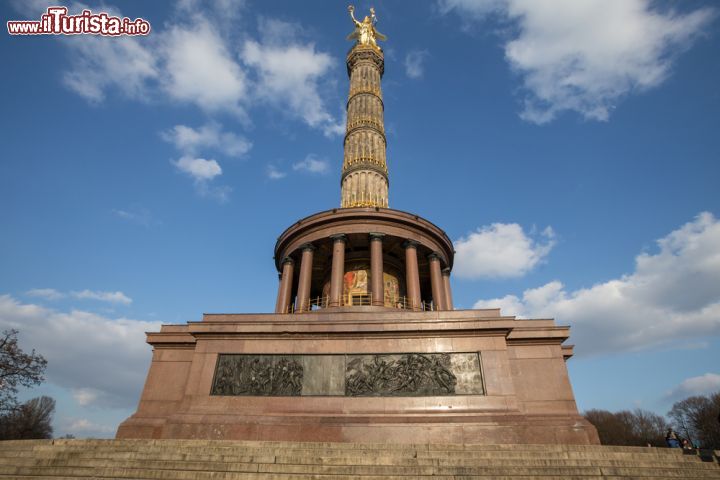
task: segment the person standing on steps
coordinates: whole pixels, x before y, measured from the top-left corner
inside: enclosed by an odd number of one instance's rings
[[[672,428],[669,428],[665,437],[666,443],[669,448],[680,448],[680,443],[678,438],[677,435]]]

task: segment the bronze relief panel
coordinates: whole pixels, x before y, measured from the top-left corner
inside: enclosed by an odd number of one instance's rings
[[[210,395],[250,396],[306,396],[391,397],[469,395],[484,395],[483,379],[479,352],[464,353],[409,353],[387,354],[270,355],[254,354],[219,354],[215,374]]]

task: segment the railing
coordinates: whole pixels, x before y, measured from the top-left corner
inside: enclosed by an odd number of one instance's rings
[[[329,296],[318,296],[313,298],[309,298],[298,307],[294,303],[288,306],[283,313],[300,313],[320,310],[329,307]],[[341,297],[339,306],[372,306],[372,298],[370,294],[362,295],[352,295],[348,294]],[[407,296],[397,297],[398,298],[385,299],[383,307],[405,310],[413,310],[412,303]],[[423,311],[432,311],[436,310],[436,305],[432,302],[421,301],[420,305],[418,305],[418,310]]]

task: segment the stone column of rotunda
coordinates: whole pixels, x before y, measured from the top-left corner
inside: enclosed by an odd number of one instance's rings
[[[302,255],[301,260],[299,280],[297,292],[297,296],[295,310],[301,312],[310,310],[310,292],[312,277],[313,260],[315,248],[314,244],[308,243],[301,246]]]
[[[294,271],[294,262],[291,257],[286,257],[281,261],[282,269],[275,311],[277,313],[288,313],[291,301],[292,287],[292,283]]]
[[[345,263],[345,252],[347,241],[346,235],[342,234],[335,234],[330,237],[333,242],[331,270],[330,291],[328,305],[330,307],[337,307],[341,306],[341,299],[343,292],[343,279]]]

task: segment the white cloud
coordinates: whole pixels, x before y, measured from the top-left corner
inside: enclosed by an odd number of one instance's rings
[[[156,57],[146,43],[141,39],[134,37],[107,37],[84,35],[62,39],[73,52],[70,69],[63,74],[63,81],[66,86],[91,102],[98,103],[103,101],[107,90],[112,88],[120,90],[126,97],[145,100],[150,83],[159,77],[159,70]]]
[[[207,3],[190,0],[184,0],[177,5],[177,16],[165,26],[153,25],[152,36],[108,38],[85,35],[58,38],[71,50],[69,69],[63,74],[63,82],[73,91],[94,103],[101,103],[112,88],[130,98],[144,100],[163,98],[176,102],[192,104],[211,114],[231,112],[248,122],[247,110],[251,105],[270,105],[285,113],[289,113],[329,136],[344,134],[344,123],[328,113],[320,93],[327,85],[321,83],[333,64],[332,56],[319,51],[304,39],[308,35],[293,24],[273,19],[261,19],[262,41],[251,40],[243,33],[246,40],[240,50],[244,65],[238,62],[237,38],[241,30],[238,17],[246,2],[239,0],[217,0]],[[29,18],[36,19],[49,3],[43,0],[13,1],[15,11],[28,13]],[[219,148],[234,151],[228,155],[238,156],[250,149],[250,143],[240,137],[226,138],[220,140]],[[121,11],[104,5],[93,9],[121,16]],[[72,2],[69,6],[70,12],[79,12],[84,5]],[[248,74],[257,79],[254,83],[248,82]]]
[[[172,100],[194,104],[207,112],[230,111],[245,119],[245,113],[242,104],[248,94],[245,73],[228,49],[227,42],[200,12],[196,11],[189,19],[191,24],[171,24],[165,31],[155,28],[152,36],[138,38],[134,37],[106,38],[84,35],[62,39],[73,51],[71,67],[64,75],[64,84],[93,103],[103,102],[107,89],[116,88],[129,98],[148,99],[163,91]],[[174,144],[185,155],[173,163],[179,170],[191,176],[195,181],[195,188],[200,195],[215,198],[222,202],[227,202],[230,186],[210,186],[207,182],[223,172],[216,160],[206,160],[195,155],[200,148],[212,148],[230,156],[243,156],[253,145],[245,138],[231,132],[225,132],[218,123],[211,122],[197,129],[182,125],[177,125],[163,134],[163,138]],[[151,224],[151,217],[136,212],[114,210],[118,217],[147,226]],[[216,0],[210,10],[224,7],[241,8],[240,2],[233,0]],[[120,16],[119,10],[104,5],[100,10]],[[81,4],[72,3],[70,11],[82,10]],[[17,9],[30,8],[16,5]]]
[[[526,94],[521,118],[539,124],[551,121],[562,111],[576,111],[586,119],[606,121],[614,107],[625,95],[658,86],[669,76],[676,56],[691,45],[716,15],[713,9],[703,8],[684,14],[672,10],[660,11],[646,0],[439,0],[441,10],[447,13],[452,10],[479,20],[494,14],[509,21],[514,27],[506,30],[512,32],[505,45],[505,56],[511,67],[521,75]]]
[[[533,312],[539,311],[546,305],[559,296],[562,293],[563,285],[560,281],[552,281],[538,288],[525,290],[522,299],[514,295],[507,295],[501,298],[486,300],[478,300],[473,306],[473,308],[483,309],[496,308],[500,308],[503,315],[514,315],[521,318],[526,318]]]
[[[208,160],[200,158],[195,158],[191,156],[184,156],[176,161],[170,162],[181,172],[193,178],[196,192],[201,196],[215,199],[221,203],[226,203],[229,199],[229,195],[232,190],[230,186],[219,186],[211,185],[210,182],[216,177],[222,174],[222,170],[218,162],[212,159]]]
[[[69,67],[62,75],[62,81],[70,89],[92,103],[99,103],[103,101],[108,90],[117,89],[130,98],[145,99],[151,84],[159,78],[160,74],[157,56],[153,53],[152,42],[148,37],[105,37],[93,35],[79,35],[77,36],[61,36],[55,37],[73,52],[70,56]],[[45,13],[47,8],[58,3],[48,0],[17,0],[12,2],[13,8],[32,20],[37,20],[41,14]],[[77,14],[89,6],[78,2],[66,3],[71,14]],[[111,15],[122,16],[121,12],[115,7],[104,5],[100,9],[95,8]]]
[[[105,99],[107,90],[116,89],[128,97],[145,100],[154,96],[159,86],[171,99],[194,104],[206,111],[231,111],[242,116],[244,111],[241,105],[247,94],[245,74],[228,50],[227,43],[204,16],[198,5],[189,25],[172,24],[165,31],[154,24],[152,35],[145,37],[105,37],[90,35],[82,35],[58,38],[72,50],[70,68],[63,74],[63,82],[69,88],[93,103],[100,103]],[[92,10],[106,12],[113,15],[122,16],[121,12],[116,8],[103,5]],[[87,7],[74,1],[69,7],[70,12],[78,12]],[[36,1],[32,7],[32,11],[40,11],[39,6],[45,7],[43,1]],[[31,9],[18,3],[15,8],[20,11],[26,11]],[[231,0],[215,1],[217,7]]]
[[[242,13],[247,3],[246,0],[178,0],[175,4],[176,9],[183,15],[197,15],[201,10],[205,14],[211,14],[213,22],[236,21],[238,16]]]
[[[287,173],[281,171],[276,167],[272,165],[269,165],[267,169],[267,176],[272,180],[276,180],[281,179],[287,176]]]
[[[92,291],[86,289],[86,290],[70,292],[72,296],[79,299],[86,299],[95,300],[112,303],[119,303],[127,305],[132,304],[132,299],[120,291],[111,292],[103,291]]]
[[[55,300],[65,298],[69,296],[77,299],[88,300],[95,300],[112,303],[119,303],[127,305],[132,304],[132,299],[120,291],[111,292],[105,291],[94,291],[86,289],[81,291],[73,291],[68,294],[51,288],[45,288],[41,289],[31,289],[25,293],[30,296],[43,298],[49,300]]]
[[[213,199],[222,204],[226,203],[229,201],[232,190],[231,186],[223,185],[217,186],[211,185],[207,182],[196,182],[195,187],[197,194],[201,196]]]
[[[93,35],[58,36],[57,38],[71,51],[68,70],[63,73],[62,80],[66,87],[93,103],[99,103],[103,101],[108,90],[117,89],[129,98],[146,99],[148,90],[160,75],[157,56],[153,53],[152,42],[146,37],[105,37]],[[44,0],[13,2],[13,7],[35,21],[48,7],[57,3]],[[68,9],[71,14],[78,14],[88,6],[78,2],[69,2]],[[115,7],[104,5],[101,10],[111,15],[122,16],[121,12]]]
[[[85,432],[92,431],[96,431],[98,430],[109,433],[115,430],[111,427],[102,425],[94,423],[86,419],[82,418],[80,419],[75,419],[71,420],[67,428],[72,431],[76,432],[80,431]]]
[[[206,111],[228,110],[242,115],[241,102],[245,99],[247,92],[245,73],[233,59],[224,41],[213,27],[203,20],[190,27],[177,25],[170,28],[165,34],[162,51],[166,70],[163,83],[164,90],[174,99],[195,104]]]
[[[517,277],[525,274],[542,262],[552,249],[555,244],[555,236],[551,227],[547,227],[542,233],[543,241],[538,241],[525,234],[522,227],[515,223],[509,224],[495,223],[480,228],[466,237],[462,237],[455,242],[456,258],[454,273],[457,277],[472,278]]]
[[[200,196],[213,198],[221,203],[228,202],[231,187],[211,185],[211,181],[222,174],[222,169],[217,161],[213,159],[209,160],[197,157],[193,154],[201,147],[214,148],[232,156],[241,156],[251,148],[251,143],[244,139],[232,133],[223,131],[219,124],[211,123],[197,129],[178,124],[172,129],[161,134],[163,138],[185,153],[179,160],[170,162],[179,170],[194,179],[195,190]]]
[[[85,418],[63,418],[59,423],[59,428],[57,433],[67,434],[71,434],[79,438],[107,437],[110,434],[114,433],[116,429],[114,427],[107,425],[95,423]]]
[[[184,156],[173,163],[180,171],[190,176],[197,182],[206,182],[222,174],[222,170],[217,161],[211,159],[209,160],[187,156]]]
[[[143,207],[136,207],[129,209],[113,209],[112,212],[117,217],[132,223],[146,227],[160,224],[161,222],[153,218],[152,213],[147,209]]]
[[[322,129],[327,136],[342,134],[345,129],[333,116],[329,114],[319,93],[319,79],[328,72],[333,62],[332,56],[316,51],[314,43],[295,43],[297,30],[290,24],[275,20],[261,22],[261,30],[265,31],[262,42],[251,40],[245,42],[241,52],[242,59],[245,64],[255,69],[258,75],[256,93],[267,102],[284,109],[289,109],[290,113],[300,118],[311,127]]]
[[[52,0],[11,0],[10,3],[15,10],[24,16],[23,18],[18,18],[19,21],[21,19],[36,20],[45,12],[49,6],[58,4]]]
[[[461,13],[469,14],[476,19],[482,20],[486,15],[503,12],[507,6],[508,0],[438,0],[438,4],[442,13],[446,14],[453,10],[457,10]]]
[[[223,131],[221,126],[218,123],[212,122],[195,129],[191,127],[183,125],[177,125],[170,129],[161,133],[161,137],[168,142],[172,143],[178,150],[188,154],[194,154],[201,148],[210,148],[215,149],[230,156],[239,157],[247,153],[252,148],[252,143],[243,137],[231,132]]]
[[[54,289],[50,288],[42,288],[40,289],[32,289],[26,292],[26,294],[33,297],[37,297],[44,298],[48,300],[55,300],[63,298],[67,295]]]
[[[72,393],[73,397],[77,403],[81,406],[87,406],[93,404],[103,393],[91,388],[79,388],[77,389],[73,389]]]
[[[48,360],[46,376],[48,382],[75,392],[80,392],[76,399],[93,405],[115,407],[135,407],[151,360],[151,352],[145,341],[145,331],[158,331],[160,322],[148,322],[123,318],[111,319],[93,313],[77,310],[62,312],[37,305],[21,303],[9,295],[0,295],[0,330],[14,328],[20,331],[21,348],[28,350],[34,349]]]
[[[326,174],[329,170],[329,163],[327,160],[318,158],[312,154],[308,154],[304,160],[294,163],[292,167],[294,171],[305,171],[310,173],[321,174]]]
[[[720,391],[720,374],[712,373],[706,373],[703,375],[689,378],[683,381],[673,389],[667,393],[666,398],[671,399],[682,399],[691,396],[706,395]]]
[[[562,324],[571,324],[572,341],[578,345],[577,351],[580,355],[616,351],[628,351],[663,345],[671,345],[693,339],[720,334],[720,223],[712,214],[705,212],[657,242],[659,250],[656,254],[642,253],[636,257],[634,272],[609,281],[569,292],[560,281],[555,281],[538,288],[526,290],[521,297],[510,295],[501,298],[477,301],[475,308],[504,307],[503,313],[532,317],[554,317]]]
[[[424,63],[429,54],[427,51],[421,50],[414,50],[407,53],[404,63],[406,75],[410,78],[415,79],[421,78],[424,74]]]

